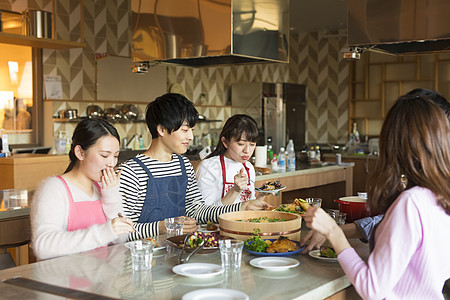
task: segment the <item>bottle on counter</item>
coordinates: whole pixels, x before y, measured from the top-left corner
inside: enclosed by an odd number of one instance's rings
[[[309,151],[308,152],[308,160],[311,161],[315,160],[316,156],[316,154],[315,150],[313,146],[311,146]]]
[[[273,154],[273,149],[272,145],[269,144],[268,146],[267,155],[268,160],[268,164],[272,164],[271,163],[273,156],[274,152]]]
[[[357,129],[357,124],[355,121],[353,124],[353,138],[355,143],[360,143],[360,137],[359,133]]]
[[[57,154],[65,154],[66,150],[66,141],[65,132],[63,131],[59,131],[58,134],[58,136],[55,141],[55,149]]]
[[[144,149],[144,141],[142,135],[142,133],[139,138],[139,149]]]
[[[278,169],[278,163],[277,156],[274,152],[272,155],[271,161],[271,165],[272,171],[277,171]]]
[[[315,159],[318,161],[322,160],[321,159],[320,147],[318,146],[316,146],[316,155]]]
[[[286,162],[285,149],[286,148],[282,147],[280,148],[280,152],[278,156],[278,170],[281,172],[285,172],[286,170]]]
[[[133,150],[138,150],[140,149],[140,145],[139,138],[137,135],[137,133],[134,137],[134,141]]]
[[[287,147],[287,164],[288,170],[295,170],[296,165],[296,161],[294,144],[292,139],[289,139],[289,141]]]

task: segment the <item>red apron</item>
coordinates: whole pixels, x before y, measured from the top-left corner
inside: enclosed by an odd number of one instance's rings
[[[224,157],[225,156],[221,155],[220,160],[222,172],[223,181],[222,198],[226,195],[229,190],[234,187],[234,182],[227,182],[226,179],[226,170],[225,166]],[[250,185],[250,179],[249,168],[243,162],[243,165],[247,173],[248,179],[248,181],[247,188],[240,192],[240,201],[244,202],[250,200],[252,195],[251,191],[248,186]]]
[[[67,230],[72,231],[89,228],[91,226],[97,224],[103,224],[108,221],[103,210],[101,200],[92,201],[74,202],[73,199],[72,194],[67,183],[61,176],[57,176],[63,183],[66,189],[69,200],[69,207],[68,226]],[[95,181],[94,184],[98,190],[101,196],[102,195],[100,185]]]

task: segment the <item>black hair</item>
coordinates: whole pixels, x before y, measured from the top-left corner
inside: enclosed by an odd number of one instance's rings
[[[246,139],[248,141],[257,143],[259,135],[257,124],[255,120],[251,116],[244,114],[236,114],[228,119],[225,124],[219,136],[219,140],[217,145],[213,152],[205,158],[221,155],[225,153],[227,149],[223,144],[221,140],[223,136],[227,141],[231,141],[233,138],[238,141],[241,140],[243,133],[245,133]]]
[[[72,137],[72,141],[71,148],[69,153],[70,163],[64,173],[70,172],[79,161],[74,152],[74,148],[78,145],[85,151],[86,151],[93,145],[97,142],[97,140],[104,136],[110,135],[116,138],[120,142],[120,138],[116,128],[106,121],[102,119],[91,118],[93,119],[85,119],[78,123],[75,129]]]
[[[423,97],[428,98],[434,102],[445,112],[446,116],[450,119],[450,104],[447,100],[447,99],[437,92],[433,90],[418,88],[417,88],[408,92],[405,96],[410,96]]]
[[[198,112],[191,101],[182,95],[175,93],[167,93],[157,98],[148,104],[146,110],[146,122],[153,139],[158,138],[157,126],[161,125],[168,130],[169,134],[177,130],[186,122],[187,122],[190,128],[194,127],[198,120]]]

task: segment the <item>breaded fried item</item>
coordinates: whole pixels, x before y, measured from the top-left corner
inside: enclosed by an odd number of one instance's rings
[[[298,250],[298,247],[296,243],[283,236],[280,236],[277,240],[272,243],[266,250],[267,253],[282,253],[294,251]]]

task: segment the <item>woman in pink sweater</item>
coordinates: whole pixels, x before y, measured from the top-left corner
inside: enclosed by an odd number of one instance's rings
[[[123,210],[118,186],[119,176],[113,169],[117,163],[120,138],[115,128],[106,121],[98,119],[87,119],[79,122],[73,134],[71,149],[69,153],[70,163],[64,174],[60,176],[48,177],[39,187],[34,196],[31,206],[32,246],[37,259],[44,259],[86,251],[105,246],[112,242],[116,243],[126,241],[127,234],[134,231],[132,222],[129,218],[119,217]]]
[[[326,236],[333,246],[338,256],[339,262],[360,296],[365,299],[443,299],[442,290],[444,283],[450,276],[450,256],[448,252],[450,248],[450,199],[450,127],[448,119],[440,108],[427,97],[406,95],[399,98],[388,113],[382,128],[380,138],[380,155],[376,168],[369,179],[368,204],[373,211],[386,214],[373,235],[372,250],[367,262],[363,261],[349,244],[341,228],[322,209],[312,208],[307,211],[304,217],[306,225]]]

